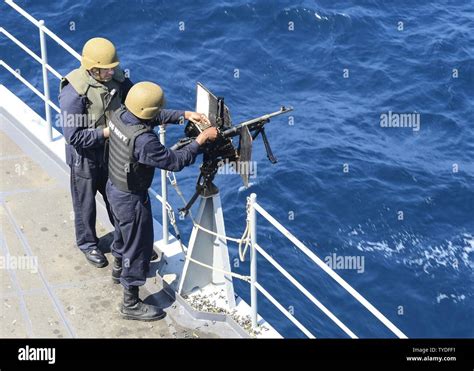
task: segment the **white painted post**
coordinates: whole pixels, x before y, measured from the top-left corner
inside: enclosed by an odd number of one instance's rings
[[[166,170],[161,170],[161,186],[162,208],[162,228],[163,226],[162,237],[163,245],[167,245],[169,240],[168,227],[168,223],[167,206],[166,208],[167,202],[167,176]],[[159,138],[162,145],[165,145],[165,134],[166,132],[165,125],[160,125],[159,132]]]
[[[257,252],[255,246],[257,242],[256,227],[256,211],[254,205],[256,201],[256,194],[252,193],[250,196],[250,207],[249,214],[250,230],[251,240],[250,263],[251,285],[251,312],[252,328],[255,330],[257,327],[257,315],[258,311],[257,296],[257,289],[255,284],[257,281]]]
[[[48,63],[47,53],[47,49],[45,35],[43,29],[44,24],[44,20],[39,20],[39,29],[41,52],[42,66],[43,82],[45,102],[45,112],[46,118],[48,139],[51,143],[52,139],[52,131],[51,112],[50,107],[48,103],[50,100],[49,84],[48,79],[48,74],[46,66]]]

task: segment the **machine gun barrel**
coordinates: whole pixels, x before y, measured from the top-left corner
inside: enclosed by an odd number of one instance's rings
[[[274,117],[292,111],[292,107],[281,106],[279,110],[241,123],[233,127],[228,108],[224,103],[224,97],[217,97],[202,85],[198,83],[197,90],[196,106],[206,112],[213,126],[218,129],[218,136],[212,141],[201,146],[200,151],[203,155],[203,161],[200,167],[200,174],[196,186],[196,191],[190,200],[180,212],[184,215],[188,213],[193,204],[199,196],[207,198],[218,193],[218,188],[213,184],[213,180],[223,162],[228,161],[238,166],[243,165],[244,170],[240,172],[244,185],[248,188],[251,172],[247,165],[251,160],[253,142],[259,134],[262,138],[269,161],[274,164],[278,161],[273,154],[265,132],[265,125]],[[189,119],[184,131],[186,136],[173,146],[172,150],[183,148],[194,140],[205,130],[211,126],[207,123],[199,122]],[[232,137],[240,136],[238,146],[234,146]]]
[[[279,111],[267,114],[261,116],[241,123],[233,127],[222,132],[221,134],[224,138],[228,138],[236,136],[240,134],[243,127],[248,127],[250,132],[263,125],[258,124],[264,123],[273,117],[292,111],[293,109],[292,107],[288,107],[282,106]],[[193,138],[183,138],[177,143],[171,147],[171,150],[177,150],[182,148],[192,142]]]
[[[267,121],[271,118],[291,111],[294,109],[292,107],[288,107],[282,106],[279,111],[267,114],[261,116],[244,122],[224,131],[221,133],[223,137],[232,137],[240,134],[240,130],[246,126],[248,127],[251,132],[253,130],[252,125]]]

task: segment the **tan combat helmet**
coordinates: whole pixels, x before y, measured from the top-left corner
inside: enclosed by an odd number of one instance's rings
[[[91,70],[92,68],[96,68],[107,69],[114,68],[119,65],[119,61],[116,53],[116,49],[112,42],[104,38],[98,38],[93,38],[86,42],[83,48],[81,64],[87,70]]]
[[[160,110],[164,107],[165,101],[164,92],[160,86],[152,82],[140,82],[133,86],[128,93],[125,103],[126,108],[137,117],[144,120],[152,120],[158,115]]]

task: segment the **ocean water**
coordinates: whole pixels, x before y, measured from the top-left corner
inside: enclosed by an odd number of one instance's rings
[[[215,180],[221,191],[228,235],[239,236],[244,230],[245,199],[252,192],[257,193],[259,203],[322,259],[350,257],[362,263],[356,270],[346,265],[336,271],[410,337],[474,337],[474,143],[474,6],[472,1],[280,1],[125,1],[19,0],[18,3],[78,51],[90,37],[103,36],[115,41],[123,67],[129,69],[132,81],[153,80],[164,86],[169,107],[192,109],[195,103],[195,85],[198,80],[225,99],[235,123],[278,109],[281,104],[294,106],[294,113],[274,119],[266,131],[279,164],[272,165],[267,161],[261,140],[255,142],[253,159],[258,161],[257,175],[249,189],[243,189],[238,175],[219,175]],[[360,337],[393,337],[384,326],[266,222],[259,217],[258,242],[324,304]],[[258,264],[259,282],[318,337],[347,337],[344,333],[261,257]],[[41,90],[42,86],[40,66],[2,35],[0,39],[0,57]],[[2,2],[0,6],[1,25],[39,54],[38,30]],[[260,294],[259,312],[286,337],[305,337]],[[0,81],[43,114],[42,101],[2,68]],[[50,64],[64,74],[77,66],[77,61],[51,41],[48,46]],[[382,117],[387,114],[412,114],[419,127],[381,127]],[[198,171],[197,164],[177,175],[187,199],[192,195]],[[248,262],[237,264],[237,246],[229,245],[235,272],[248,273]],[[181,127],[168,127],[168,140],[171,144],[183,135]],[[249,301],[249,286],[236,280],[236,292]],[[190,221],[178,221],[186,240],[190,232]],[[53,77],[49,80],[55,98],[58,81]],[[172,205],[181,206],[180,200],[170,191]],[[154,204],[154,213],[160,219],[160,205]],[[158,173],[153,186],[160,188]]]

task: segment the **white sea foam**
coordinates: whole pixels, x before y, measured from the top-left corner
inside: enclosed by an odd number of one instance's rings
[[[316,11],[314,14],[317,19],[320,20],[328,20],[328,17],[319,15]]]
[[[249,189],[250,188],[256,184],[258,183],[256,182],[249,182],[248,187],[246,187],[243,185],[239,187],[238,192],[242,192]]]
[[[446,300],[450,299],[455,303],[457,303],[464,300],[466,298],[464,294],[457,295],[453,294],[449,294],[439,293],[437,297],[436,298],[437,303],[439,304],[442,300]]]
[[[421,238],[409,233],[406,233],[395,236],[389,241],[359,241],[355,246],[360,251],[375,253],[379,253],[384,257],[398,263],[408,266],[415,266],[420,267],[427,274],[432,274],[434,269],[443,268],[452,269],[456,271],[467,268],[474,269],[473,255],[474,249],[474,237],[469,234],[464,234],[460,242],[447,241],[441,244],[433,246],[429,245],[427,246]],[[352,238],[356,238],[361,235],[361,228],[352,228],[347,234]],[[348,245],[353,246],[352,240]]]

